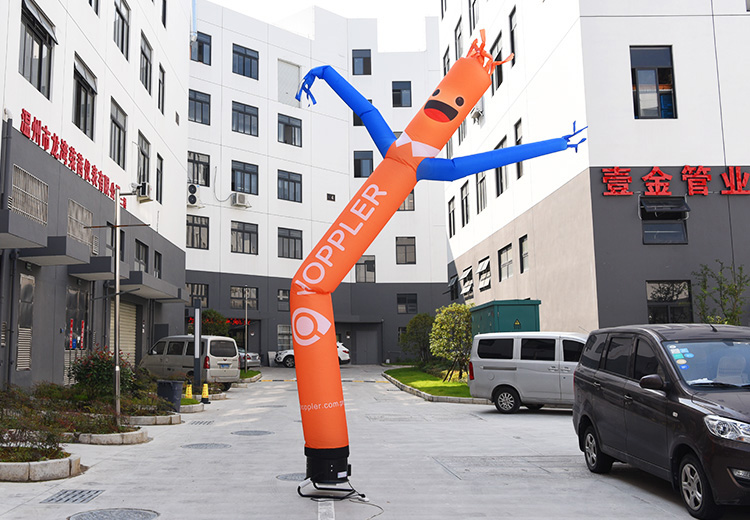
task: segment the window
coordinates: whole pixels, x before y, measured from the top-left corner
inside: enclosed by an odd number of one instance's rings
[[[446,157],[450,160],[453,156],[452,138],[449,138],[445,148],[446,150]]]
[[[157,152],[156,173],[156,188],[155,193],[157,202],[162,203],[163,197],[163,159]]]
[[[232,191],[256,195],[258,195],[258,165],[238,161],[232,161],[232,182],[231,187]]]
[[[461,213],[462,227],[466,225],[470,221],[469,206],[469,184],[467,181],[461,188]]]
[[[457,61],[463,56],[462,35],[462,20],[460,17],[454,32],[455,57]]]
[[[283,228],[278,228],[278,257],[294,259],[302,259],[303,248],[302,235],[302,231],[298,230]]]
[[[458,285],[458,275],[451,275],[448,285],[448,293],[450,293],[450,297],[451,301],[457,300],[459,296]]]
[[[162,18],[161,16],[163,26],[166,28],[167,20],[167,0],[162,0]]]
[[[135,271],[148,272],[148,256],[149,250],[148,246],[144,244],[140,241],[136,239],[135,242],[135,254],[134,269]]]
[[[256,107],[233,101],[232,104],[232,131],[254,136],[258,136],[258,110]]]
[[[354,151],[354,178],[366,178],[370,176],[374,169],[373,156],[373,151]]]
[[[473,289],[474,285],[472,267],[467,267],[469,268],[464,269],[461,276],[459,280],[461,287],[460,295],[464,296],[466,300],[473,298],[474,294]]]
[[[38,9],[33,13],[29,8],[33,9],[37,6],[23,1],[22,6],[19,57],[19,73],[49,100],[50,93],[52,50],[56,42],[51,22]]]
[[[164,114],[165,104],[165,71],[161,64],[159,66],[158,93],[157,94],[157,106],[163,115]]]
[[[210,117],[211,95],[193,90],[189,90],[189,120],[198,123],[210,125]]]
[[[456,234],[455,208],[455,198],[451,198],[448,203],[448,228],[449,238]]]
[[[208,284],[191,283],[187,283],[186,286],[190,293],[191,306],[195,306],[194,301],[196,300],[200,300],[201,304],[199,305],[203,308],[208,308]]]
[[[130,9],[127,3],[123,0],[114,0],[115,9],[114,32],[114,40],[118,47],[125,57],[128,60],[129,36],[129,29]]]
[[[522,274],[529,270],[529,258],[528,237],[526,234],[519,239],[520,265],[520,273]]]
[[[444,15],[447,10],[447,6],[448,0],[440,0],[441,10],[441,17],[442,19]]]
[[[648,320],[649,324],[678,323],[688,323],[693,322],[691,287],[690,281],[685,280],[681,281],[646,281]]]
[[[646,375],[659,374],[664,380],[666,376],[657,359],[657,355],[651,346],[646,340],[639,338],[636,344],[635,359],[633,365],[633,377],[637,382]]]
[[[209,247],[209,219],[210,218],[192,215],[187,215],[187,232],[186,247],[189,248],[207,250]]]
[[[648,245],[671,244],[688,244],[688,239],[686,223],[690,209],[684,197],[677,196],[663,197],[645,197],[641,196],[639,200],[639,214],[642,221],[643,244]]]
[[[392,81],[392,97],[393,107],[411,107],[411,81]]]
[[[236,253],[258,255],[258,228],[257,224],[247,223],[236,221],[231,221],[231,252]]]
[[[207,65],[211,65],[211,36],[198,31],[196,40],[191,43],[191,60],[202,63]]]
[[[676,118],[674,81],[673,76],[672,51],[670,45],[660,47],[630,47],[631,70],[634,110],[634,118],[639,119],[669,119]]]
[[[190,184],[197,184],[203,186],[210,186],[210,155],[192,152],[188,152],[188,173],[187,182]]]
[[[162,278],[162,254],[157,251],[154,251],[154,255],[153,274],[156,278]]]
[[[476,174],[476,182],[477,204],[477,213],[481,212],[486,208],[487,204],[486,181],[484,172]]]
[[[507,191],[509,184],[507,172],[506,168],[507,167],[503,166],[495,169],[496,197]],[[495,149],[502,149],[506,147],[507,137],[504,137]]]
[[[412,189],[408,196],[400,206],[399,205],[398,211],[414,211],[415,209],[414,194],[414,190]]]
[[[257,287],[237,286],[230,286],[230,309],[239,309],[244,310],[246,306],[247,309],[256,310],[258,309],[258,291]]]
[[[491,287],[491,275],[490,258],[489,256],[478,262],[478,266],[477,271],[479,283],[479,290],[483,291]]]
[[[375,255],[362,255],[355,265],[355,281],[358,283],[375,283],[376,261]]]
[[[289,301],[290,295],[290,289],[277,289],[277,310],[281,312],[288,312],[290,309]]]
[[[115,229],[113,225],[107,222],[107,237],[105,255],[110,256],[114,255],[115,243],[115,238],[116,234]],[[124,263],[124,251],[125,243],[124,231],[120,229],[120,261]]]
[[[510,338],[504,339],[483,339],[479,340],[477,348],[477,354],[480,359],[513,359],[513,353],[514,339]]]
[[[95,96],[97,92],[96,87],[96,79],[83,62],[76,55],[74,65],[74,99],[73,120],[74,124],[90,138],[93,139],[94,127]]]
[[[460,123],[457,133],[458,131],[458,142],[460,146],[466,136],[466,122],[465,120]]]
[[[137,177],[139,183],[148,182],[150,181],[150,143],[139,130],[138,139],[138,172]]]
[[[115,101],[111,99],[111,113],[110,136],[110,156],[121,168],[125,169],[126,151],[126,142],[127,116]]]
[[[502,65],[496,65],[492,74],[492,82],[491,87],[493,96],[503,81],[503,76]],[[490,53],[492,56],[494,61],[498,62],[502,61],[502,43],[501,39],[502,35],[500,33],[490,49]]]
[[[445,53],[443,57],[443,76],[447,75],[447,74],[450,69],[450,49],[448,48]]]
[[[397,294],[397,313],[402,314],[417,314],[417,294],[413,293],[407,294]]]
[[[99,11],[99,0],[89,0],[89,3],[92,8],[97,15],[98,15]]]
[[[232,72],[236,74],[254,79],[259,79],[259,55],[257,51],[235,44],[233,45]]]
[[[542,361],[555,361],[555,339],[521,339],[521,360]]]
[[[583,348],[584,344],[578,341],[564,339],[562,342],[563,348],[563,358],[564,362],[579,362]]]
[[[623,376],[627,375],[629,361],[633,343],[633,336],[613,336],[610,340],[603,368],[606,371]]]
[[[519,118],[514,127],[515,135],[515,145],[521,145],[523,138],[522,126],[522,122]],[[523,162],[516,163],[517,177],[519,180],[523,175]]]
[[[353,75],[371,75],[371,50],[367,49],[360,49],[358,50],[352,50],[352,71]]]
[[[416,237],[396,237],[396,264],[416,264]]]
[[[509,18],[510,32],[510,40],[511,52],[514,56],[511,62],[511,66],[514,66],[516,62],[517,54],[516,38],[517,32],[516,8],[514,7],[510,14]]]
[[[292,340],[292,336],[291,325],[283,325],[279,324],[277,327],[277,350],[279,351],[293,348]]]
[[[278,199],[302,203],[302,175],[295,173],[282,170],[278,170]]]
[[[470,35],[474,30],[477,24],[476,7],[476,0],[468,0],[469,8],[469,23]]]
[[[278,142],[300,147],[302,144],[302,123],[299,119],[284,115],[278,114]]]
[[[149,94],[151,94],[152,63],[152,48],[143,34],[141,35],[141,44],[140,67],[140,80],[144,87],[145,87]]]
[[[500,273],[499,281],[510,278],[512,275],[512,245],[509,245],[501,249],[498,253]]]

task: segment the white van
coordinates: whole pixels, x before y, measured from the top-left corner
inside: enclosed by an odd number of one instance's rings
[[[469,366],[469,387],[472,397],[490,399],[501,413],[515,413],[521,405],[536,410],[545,405],[572,406],[574,401],[573,388],[573,374],[587,338],[587,334],[568,332],[507,332],[478,334],[474,337]]]
[[[195,339],[193,335],[179,335],[162,338],[149,350],[147,354],[142,360],[139,366],[147,369],[157,377],[174,379],[179,378],[191,379],[194,372],[194,345]],[[228,390],[232,384],[240,381],[240,375],[238,349],[234,339],[222,336],[202,335],[201,341],[200,364],[202,368],[201,375],[201,383],[219,383],[224,390]]]

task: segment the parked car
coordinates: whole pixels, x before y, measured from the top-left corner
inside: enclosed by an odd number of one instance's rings
[[[275,363],[282,364],[287,367],[291,368],[295,366],[294,355],[293,349],[278,351],[275,357]],[[337,349],[340,366],[341,365],[350,363],[350,353],[348,348],[344,346],[342,342],[337,342]]]
[[[569,406],[573,404],[573,372],[578,363],[586,338],[586,334],[562,332],[503,332],[479,334],[474,337],[470,356],[468,384],[471,396],[491,400],[499,412],[508,414],[517,412],[522,405],[535,410],[545,405]]]
[[[245,352],[244,348],[238,347],[239,365],[241,370],[248,370],[249,368],[258,367],[261,365],[260,354],[253,352]]]
[[[573,422],[588,469],[595,473],[608,473],[614,461],[624,462],[671,482],[680,495],[689,513],[699,519],[720,516],[720,505],[749,505],[750,498],[750,328],[707,324],[667,324],[621,327],[598,330],[590,333],[575,374],[575,401],[573,409]]]
[[[148,370],[158,377],[174,379],[179,378],[192,379],[194,372],[194,345],[195,339],[193,335],[166,336],[158,341],[148,352],[138,365]],[[202,335],[200,356],[201,376],[201,383],[219,383],[224,390],[228,390],[232,384],[240,380],[239,358],[236,342],[229,337],[206,335]]]

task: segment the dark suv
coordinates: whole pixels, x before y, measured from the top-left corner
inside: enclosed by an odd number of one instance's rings
[[[589,335],[574,377],[573,423],[588,467],[593,473],[608,473],[614,461],[625,462],[671,482],[679,492],[690,514],[698,519],[720,516],[720,505],[750,505],[750,328],[707,324],[667,324],[620,327],[597,330]]]

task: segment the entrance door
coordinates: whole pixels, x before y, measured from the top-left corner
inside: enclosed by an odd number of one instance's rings
[[[353,364],[379,364],[379,331],[376,327],[372,329],[362,329],[356,331],[356,351],[350,351]]]
[[[18,329],[16,359],[16,371],[26,371],[31,370],[32,342],[33,318],[33,310],[35,283],[35,278],[29,275],[21,274],[20,279],[19,313],[18,318]]]

